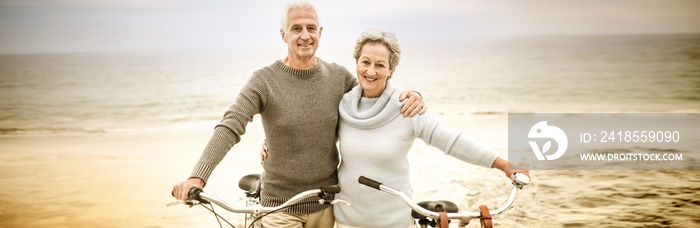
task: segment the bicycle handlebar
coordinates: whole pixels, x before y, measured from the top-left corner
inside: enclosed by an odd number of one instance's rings
[[[401,199],[416,212],[424,216],[435,219],[438,219],[440,216],[438,212],[428,210],[420,206],[406,194],[396,189],[385,185],[380,182],[373,180],[363,176],[359,176],[358,182],[365,185],[393,195]],[[500,214],[510,208],[515,199],[518,190],[530,183],[530,179],[524,174],[520,173],[516,173],[514,178],[513,185],[509,198],[504,205],[497,209],[489,211],[491,215],[495,215]],[[481,217],[481,212],[459,212],[457,213],[446,213],[448,219],[472,219]]]
[[[333,195],[338,193],[341,191],[340,187],[336,185],[322,187],[319,189],[308,190],[300,193],[294,196],[279,206],[273,207],[264,207],[260,206],[250,207],[235,207],[220,199],[214,195],[205,192],[201,189],[197,188],[191,188],[188,193],[188,200],[179,200],[166,205],[169,206],[180,204],[196,205],[198,204],[211,203],[215,204],[228,211],[236,213],[264,213],[276,211],[293,205],[305,199],[315,197],[319,197],[319,204],[332,204],[341,203],[350,205],[346,201],[333,199]]]

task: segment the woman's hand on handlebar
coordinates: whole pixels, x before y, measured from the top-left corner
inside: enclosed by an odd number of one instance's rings
[[[530,177],[529,172],[529,170],[520,167],[516,165],[510,163],[506,160],[500,157],[499,157],[492,163],[492,168],[496,168],[502,171],[509,179],[514,180],[515,176],[515,173],[520,173],[524,174],[529,177]]]
[[[184,200],[188,199],[188,193],[191,188],[195,187],[200,189],[204,187],[205,183],[202,179],[194,177],[192,177],[187,180],[182,182],[175,185],[174,184],[173,190],[172,192],[174,197],[179,200]]]
[[[530,180],[529,170],[525,169],[510,163],[508,163],[507,171],[504,172],[508,178],[512,179],[510,180],[515,180],[515,175],[516,173],[520,173],[525,174]]]

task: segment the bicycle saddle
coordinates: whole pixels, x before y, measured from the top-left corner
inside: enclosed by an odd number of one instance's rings
[[[428,210],[436,212],[440,212],[455,213],[459,212],[459,208],[458,207],[455,203],[449,201],[443,200],[439,200],[441,201],[423,201],[418,203],[419,206]],[[422,219],[426,218],[426,217],[414,211],[412,211],[412,217],[416,219]]]
[[[251,195],[249,196],[255,197],[259,196],[261,188],[261,183],[260,174],[248,174],[250,175],[243,176],[239,181],[239,188],[240,188],[245,191],[247,195]]]

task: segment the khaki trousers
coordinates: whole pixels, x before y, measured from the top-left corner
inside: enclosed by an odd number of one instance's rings
[[[315,213],[309,214],[296,214],[284,212],[273,213],[262,218],[262,223],[263,227],[268,228],[332,228],[335,223],[333,208],[332,206],[320,211]]]
[[[358,227],[345,225],[338,223],[336,223],[336,228],[361,228],[363,227]],[[414,219],[411,219],[410,223],[408,228],[417,228],[419,227],[418,224],[416,224]]]

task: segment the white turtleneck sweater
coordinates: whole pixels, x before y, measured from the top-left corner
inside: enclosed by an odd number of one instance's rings
[[[410,172],[407,155],[416,138],[420,138],[428,144],[440,149],[449,155],[469,163],[489,168],[497,157],[495,153],[471,140],[459,131],[450,128],[429,112],[409,118],[404,118],[400,111],[402,104],[398,98],[401,90],[387,83],[387,87],[379,98],[362,98],[362,86],[357,86],[344,95],[339,106],[340,119],[339,130],[341,162],[338,171],[339,184],[342,190],[335,198],[349,201],[352,206],[339,205],[334,207],[335,219],[339,224],[360,227],[408,227],[411,220],[411,209],[398,198],[358,183],[359,176],[366,176],[411,195]]]

